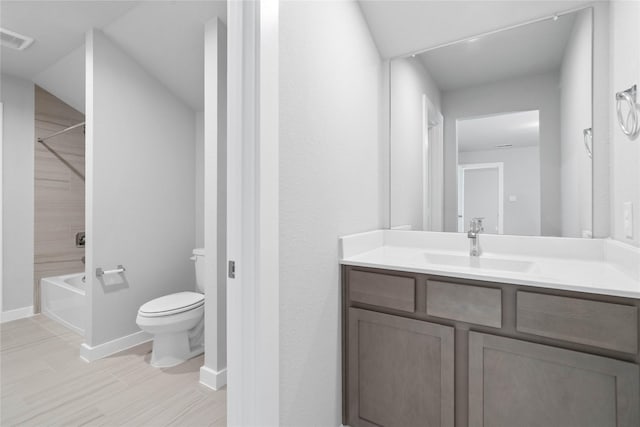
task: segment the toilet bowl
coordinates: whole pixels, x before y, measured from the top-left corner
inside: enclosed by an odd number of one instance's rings
[[[153,347],[151,359],[151,366],[165,368],[175,366],[204,352],[204,293],[184,291],[167,295],[152,300],[142,305],[138,311],[136,322],[142,330],[153,335]],[[192,258],[195,262],[197,288],[203,292],[204,249],[194,249]]]

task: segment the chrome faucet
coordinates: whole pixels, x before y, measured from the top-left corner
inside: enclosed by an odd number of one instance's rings
[[[474,217],[470,223],[470,228],[467,234],[469,239],[471,239],[470,244],[470,256],[475,257],[480,256],[481,252],[479,241],[479,236],[480,232],[484,231],[482,222],[484,218]]]

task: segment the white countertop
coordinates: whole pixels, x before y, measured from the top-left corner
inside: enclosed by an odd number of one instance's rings
[[[340,238],[340,264],[386,269],[486,281],[492,281],[547,288],[627,297],[640,299],[640,248],[608,239],[582,239],[543,237],[480,235],[480,244],[483,252],[478,260],[469,258],[469,241],[466,234],[412,231],[377,230]],[[478,263],[487,265],[478,267]],[[451,262],[458,265],[447,265]]]

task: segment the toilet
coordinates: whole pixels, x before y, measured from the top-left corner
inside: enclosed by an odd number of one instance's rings
[[[204,285],[203,281],[204,269],[204,249],[194,249],[192,259],[195,263],[197,292],[180,292],[167,295],[154,299],[142,305],[138,311],[136,322],[142,330],[153,335],[153,347],[151,359],[151,365],[160,368],[165,368],[175,366],[204,352]]]

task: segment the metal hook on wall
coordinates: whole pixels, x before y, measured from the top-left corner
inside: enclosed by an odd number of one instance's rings
[[[618,123],[623,133],[631,138],[635,138],[640,132],[640,119],[638,116],[638,106],[636,101],[637,93],[637,86],[633,84],[633,86],[623,91],[616,93],[616,106]],[[629,110],[625,119],[622,112],[624,103],[626,104]]]

